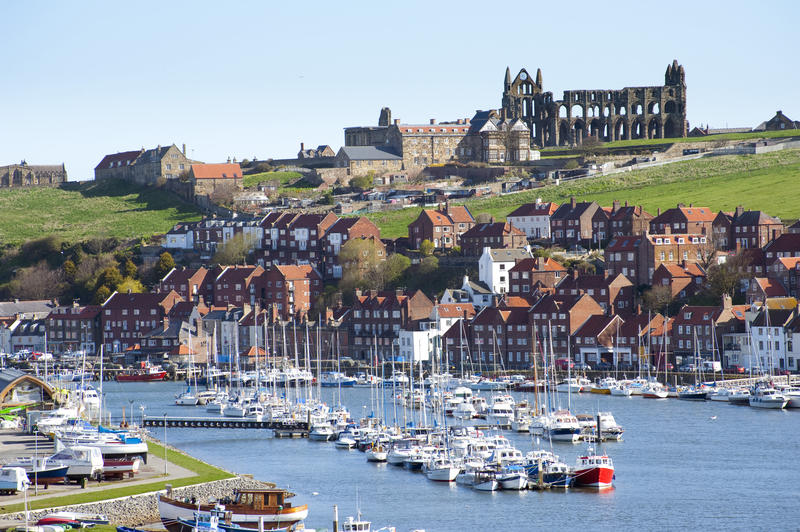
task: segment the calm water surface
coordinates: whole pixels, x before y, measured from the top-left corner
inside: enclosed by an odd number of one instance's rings
[[[569,529],[618,530],[795,530],[800,524],[800,437],[800,411],[764,411],[722,403],[613,397],[585,394],[571,399],[574,412],[611,411],[626,430],[624,442],[605,443],[604,450],[614,459],[616,470],[615,489],[605,492],[477,492],[465,487],[431,482],[423,476],[390,465],[367,463],[363,452],[337,450],[331,443],[272,438],[271,431],[167,428],[167,442],[210,463],[286,487],[297,494],[292,503],[309,505],[308,527],[331,527],[333,504],[339,504],[341,518],[356,513],[356,492],[364,517],[373,521],[373,528],[394,524],[400,532],[420,527],[428,531]],[[203,407],[174,407],[174,395],[185,387],[178,383],[105,383],[106,406],[117,419],[124,408],[138,419],[142,412],[150,416],[172,415],[207,416]],[[363,405],[369,404],[369,389],[344,390],[342,400],[356,417],[364,413]],[[584,444],[555,443],[555,452],[572,465]],[[507,437],[524,453],[532,448],[530,436],[506,432]],[[334,404],[334,391],[323,389],[323,399]],[[163,429],[153,429],[155,437],[163,438]],[[394,414],[387,402],[390,420]]]

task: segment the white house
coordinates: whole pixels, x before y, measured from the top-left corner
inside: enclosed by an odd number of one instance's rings
[[[479,259],[479,280],[488,286],[494,294],[501,294],[509,292],[509,280],[510,276],[509,271],[518,261],[531,257],[530,251],[526,249],[493,249],[485,246],[482,254]]]
[[[446,289],[440,302],[444,304],[459,303],[470,303],[477,309],[482,308],[491,304],[493,295],[490,289],[481,282],[476,282],[470,281],[469,277],[465,275],[460,289]]]
[[[405,361],[414,362],[427,362],[431,360],[435,351],[439,349],[440,341],[440,332],[436,327],[434,322],[421,322],[419,330],[409,330],[401,329],[398,333],[399,354]]]
[[[194,229],[196,224],[189,224],[181,223],[172,228],[166,235],[165,237],[164,248],[173,249],[192,250],[194,246]]]
[[[536,202],[522,205],[507,216],[507,221],[525,233],[528,238],[541,239],[550,239],[550,220],[551,216],[559,206],[552,202],[542,202],[541,198],[537,198]]]

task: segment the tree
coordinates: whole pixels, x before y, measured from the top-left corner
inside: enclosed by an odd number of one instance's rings
[[[212,262],[223,265],[240,264],[244,263],[250,251],[249,246],[245,238],[243,233],[237,233],[225,243],[220,246],[215,254],[212,258]]]
[[[69,283],[74,283],[77,271],[77,268],[75,264],[71,259],[67,259],[62,266],[65,281]]]
[[[396,286],[411,265],[411,261],[408,257],[396,253],[389,256],[386,260],[379,264],[376,270],[376,275],[378,283],[381,288],[388,286]]]
[[[99,305],[104,303],[111,295],[111,291],[105,286],[100,286],[95,292],[93,300],[93,303]]]
[[[159,280],[161,279],[170,271],[175,267],[175,263],[173,257],[169,252],[165,251],[160,256],[158,261],[156,265],[155,272]]]
[[[354,190],[362,191],[370,189],[373,187],[374,179],[374,173],[370,171],[370,173],[364,176],[355,177],[350,180],[350,185]]]
[[[420,247],[420,254],[424,257],[431,256],[433,253],[435,248],[433,243],[428,239],[426,239],[421,242]]]
[[[124,263],[122,265],[121,272],[124,277],[129,278],[135,279],[137,277],[138,271],[136,266],[130,258],[126,258]]]
[[[96,284],[96,287],[105,286],[111,291],[117,290],[119,286],[123,282],[123,278],[117,267],[108,267],[103,270],[98,277]]]
[[[321,199],[321,203],[325,205],[333,205],[334,203],[334,199],[332,191],[326,191],[323,195]]]
[[[713,297],[718,298],[726,294],[733,297],[742,280],[748,277],[747,268],[749,261],[748,257],[744,253],[740,253],[732,257],[729,257],[727,261],[721,264],[714,264],[709,267],[707,271],[707,277],[710,293]]]
[[[146,290],[140,281],[129,277],[123,280],[118,286],[117,291],[121,293],[144,293]]]
[[[429,275],[438,270],[439,266],[439,260],[434,256],[424,257],[420,263],[417,270],[420,276]]]
[[[672,303],[673,299],[671,286],[657,285],[644,292],[642,296],[644,307],[654,313],[661,313]]]
[[[17,272],[9,287],[12,297],[19,299],[32,300],[36,300],[58,298],[65,290],[67,286],[63,281],[63,275],[61,269],[51,269],[48,265],[46,261],[42,260],[33,266],[19,270]]]

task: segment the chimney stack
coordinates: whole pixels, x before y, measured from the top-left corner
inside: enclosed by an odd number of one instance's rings
[[[735,214],[734,218],[737,219],[744,213],[744,209],[742,205],[738,205],[735,210]]]
[[[436,119],[430,119],[430,125],[436,125]]]
[[[612,205],[612,213],[616,213],[620,208],[620,201],[618,200],[613,200]],[[627,203],[626,201],[626,205],[627,207]]]
[[[395,119],[394,118],[393,123],[395,126],[399,125],[400,121],[399,119]]]
[[[570,200],[570,205],[573,210],[576,206],[576,201],[573,195],[572,197],[571,195]]]
[[[302,141],[300,144],[300,150],[301,152],[304,151],[304,144]]]
[[[182,152],[185,157],[186,155],[186,145],[184,142],[182,145]]]

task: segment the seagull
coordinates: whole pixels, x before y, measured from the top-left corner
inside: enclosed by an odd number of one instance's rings
[[[312,496],[316,496],[320,494],[319,493],[315,491],[316,492],[312,492]]]
[[[715,415],[713,416],[712,417],[711,415],[710,420],[716,420],[717,418],[717,416]]]

